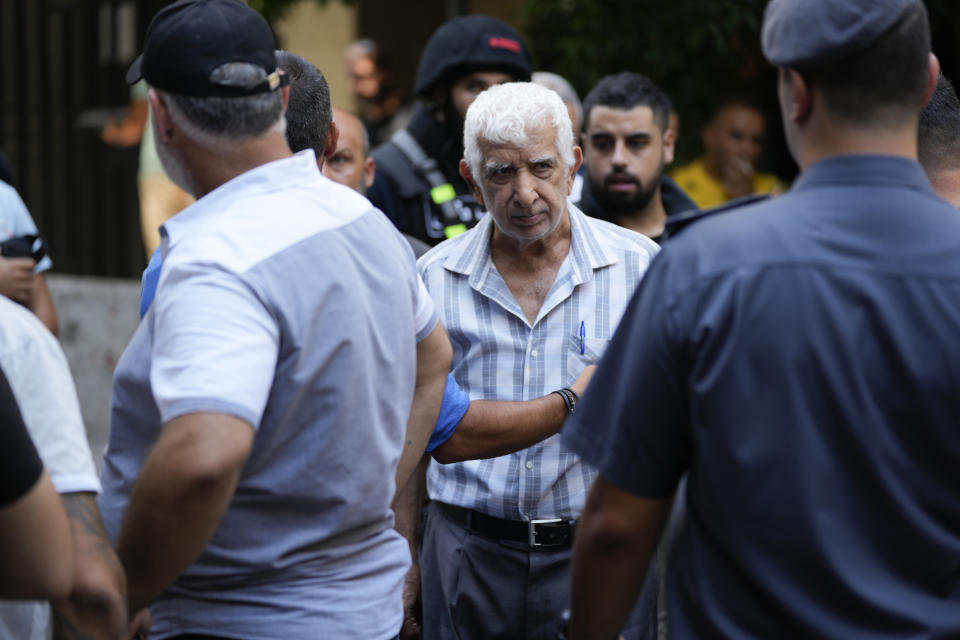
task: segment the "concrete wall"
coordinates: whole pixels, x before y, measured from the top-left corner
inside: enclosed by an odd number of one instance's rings
[[[48,274],[47,280],[59,317],[61,344],[69,361],[93,453],[99,467],[108,434],[112,378],[116,364],[139,322],[139,281],[127,280]]]
[[[303,57],[314,64],[324,75],[330,87],[333,104],[351,111],[355,109],[342,54],[347,45],[356,39],[356,9],[337,1],[329,2],[323,8],[312,2],[299,2],[276,27],[281,47]]]

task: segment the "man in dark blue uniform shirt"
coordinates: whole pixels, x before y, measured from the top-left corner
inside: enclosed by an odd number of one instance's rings
[[[702,219],[673,237],[651,267],[630,306],[582,403],[563,429],[567,444],[600,469],[578,528],[573,563],[571,638],[613,638],[633,603],[679,478],[687,470],[686,516],[672,551],[667,581],[670,634],[676,638],[869,637],[960,637],[960,290],[960,214],[935,196],[916,159],[918,113],[933,91],[939,65],[931,53],[926,13],[921,0],[770,0],[764,17],[763,46],[767,58],[780,68],[778,88],[788,144],[804,172],[786,196]]]

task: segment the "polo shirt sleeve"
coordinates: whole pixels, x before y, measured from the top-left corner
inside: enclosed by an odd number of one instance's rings
[[[0,184],[0,215],[4,217],[3,224],[9,234],[8,237],[17,237],[25,235],[34,235],[38,234],[37,228],[22,199],[15,189],[5,184]],[[47,254],[34,266],[34,273],[40,273],[51,268],[53,263]]]
[[[164,267],[163,282],[154,301],[154,336],[150,378],[151,386],[163,423],[188,413],[203,412],[223,413],[242,419],[257,430],[268,399],[277,362],[279,346],[279,328],[275,319],[251,285],[239,275],[219,266],[200,263],[172,263]]]
[[[418,287],[417,291],[415,325],[416,331],[416,340],[418,343],[431,333],[439,320],[439,316],[432,298],[427,290],[422,278],[418,273],[417,277]]]
[[[655,259],[629,304],[623,317],[576,412],[566,420],[562,433],[563,440],[585,460],[597,467],[601,474],[623,490],[642,497],[663,498],[670,496],[688,464],[690,451],[685,392],[684,353],[674,309],[669,301],[670,248]]]
[[[35,448],[30,439],[4,372],[0,369],[0,423],[3,427],[0,431],[0,502],[0,509],[14,502],[28,492],[38,480],[42,472],[43,468]]]

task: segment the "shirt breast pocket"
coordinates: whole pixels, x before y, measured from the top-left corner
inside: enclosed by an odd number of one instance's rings
[[[581,337],[576,336],[569,338],[566,368],[566,386],[570,387],[587,365],[598,364],[610,341],[609,339],[583,337],[581,346]]]

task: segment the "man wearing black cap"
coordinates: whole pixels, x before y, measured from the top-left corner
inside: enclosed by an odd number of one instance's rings
[[[401,231],[434,245],[475,225],[485,211],[476,201],[467,184],[457,172],[463,153],[463,122],[467,109],[478,94],[490,86],[514,80],[529,80],[532,70],[531,58],[521,36],[505,22],[486,16],[470,15],[456,18],[445,23],[432,35],[421,56],[416,77],[416,91],[424,102],[417,107],[409,125],[372,152],[377,166],[376,178],[367,195],[372,203],[386,213]]]
[[[146,79],[158,151],[169,175],[197,200],[161,227],[162,264],[155,296],[116,369],[109,444],[104,460],[101,508],[127,574],[130,611],[151,606],[153,638],[239,638],[311,640],[320,637],[394,638],[402,624],[401,584],[411,561],[405,540],[393,530],[390,506],[416,377],[416,339],[438,325],[431,301],[419,291],[412,252],[387,219],[358,194],[323,178],[311,149],[293,156],[284,137],[285,77],[278,72],[271,29],[257,13],[238,0],[185,0],[166,7],[155,16],[128,80]],[[362,251],[373,241],[377,252]]]
[[[640,586],[679,478],[688,471],[686,515],[673,547],[666,584],[670,635],[683,638],[880,637],[940,638],[960,636],[960,493],[957,489],[957,420],[960,410],[960,215],[934,194],[917,161],[918,113],[933,91],[939,66],[931,51],[926,11],[921,0],[771,0],[764,13],[763,51],[780,70],[778,88],[788,144],[803,172],[784,196],[705,218],[673,237],[645,276],[579,409],[563,429],[567,444],[600,469],[578,529],[573,562],[571,638],[614,638]]]

